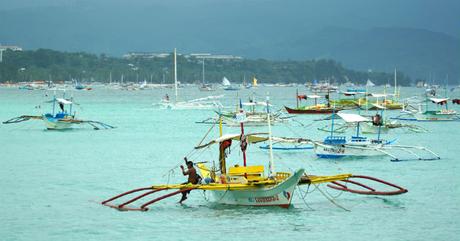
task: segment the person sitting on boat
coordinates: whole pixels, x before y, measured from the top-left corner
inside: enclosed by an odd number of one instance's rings
[[[372,124],[375,126],[381,126],[382,124],[382,120],[381,116],[378,113],[374,116],[373,116],[372,120]]]
[[[59,106],[62,112],[64,112],[64,104],[61,102],[59,102]]]
[[[193,184],[197,184],[201,181],[201,177],[197,174],[196,170],[192,161],[188,161],[186,157],[184,157],[184,160],[187,166],[187,171],[185,171],[184,166],[181,165],[180,167],[184,176],[188,176],[188,181],[181,184],[186,184],[190,183]],[[190,193],[190,189],[189,191],[183,192],[182,191],[182,196],[180,201],[178,202],[181,203],[187,199],[187,194]]]
[[[164,97],[165,102],[166,101],[169,101],[169,95],[167,93]]]

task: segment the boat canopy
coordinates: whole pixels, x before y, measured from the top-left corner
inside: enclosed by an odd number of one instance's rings
[[[362,122],[366,122],[370,121],[370,120],[362,116],[357,114],[345,113],[339,113],[341,112],[337,113],[345,122],[352,123]]]
[[[241,135],[242,134],[224,134],[224,135],[205,144],[201,145],[195,147],[195,149],[201,149],[211,145],[219,143],[228,140],[233,140],[240,141]],[[268,136],[260,136],[263,135],[267,135],[267,133],[254,133],[245,135],[247,138],[247,142],[250,143],[255,143],[262,142],[268,140]]]
[[[66,104],[72,104],[72,102],[68,100],[61,98],[56,98],[56,99],[59,103]]]
[[[321,96],[317,95],[307,95],[308,98],[312,98],[316,99],[317,98],[321,98]]]
[[[265,102],[246,102],[241,104],[244,106],[257,106],[255,105],[262,106],[267,106],[267,103]],[[269,106],[272,106],[270,103]]]
[[[443,103],[448,101],[450,99],[448,98],[429,98],[431,101],[437,104]]]
[[[388,94],[373,93],[369,94],[369,96],[377,98],[383,98],[388,96]]]
[[[366,92],[358,92],[360,91],[352,92],[347,91],[343,92],[340,92],[346,96],[353,96],[359,94],[363,94]]]

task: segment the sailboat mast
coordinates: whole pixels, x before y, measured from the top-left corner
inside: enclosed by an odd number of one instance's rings
[[[178,93],[177,88],[178,87],[177,84],[177,63],[176,52],[176,48],[174,48],[174,80],[175,96],[175,101],[177,102]]]
[[[274,162],[273,159],[272,140],[271,122],[269,104],[269,98],[268,95],[266,99],[267,111],[267,115],[268,129],[269,147],[269,168],[270,172],[269,176],[273,176],[275,172]]]
[[[202,58],[202,83],[204,86],[205,82],[205,60],[206,59]]]
[[[394,74],[394,96],[396,99],[397,93],[397,71],[395,67]]]
[[[299,106],[299,100],[298,89],[296,89],[296,107],[298,110]]]
[[[243,117],[239,117],[242,118],[238,121],[240,121],[241,135],[241,143],[246,142],[244,134],[244,124],[245,114],[242,106],[242,102],[240,98],[240,112],[239,114]],[[243,163],[246,168],[246,148],[247,142],[244,146],[244,144],[241,144],[241,147],[243,155]]]
[[[56,91],[55,89],[53,96],[53,108],[52,115],[54,116],[55,115],[55,111],[56,99]]]

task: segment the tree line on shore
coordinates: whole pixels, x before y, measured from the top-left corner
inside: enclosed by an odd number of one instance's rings
[[[16,82],[40,80],[63,81],[96,82],[136,82],[163,83],[167,84],[173,82],[173,65],[172,54],[166,57],[140,58],[134,58],[130,59],[111,57],[104,54],[97,55],[83,52],[64,52],[46,49],[15,51],[8,50],[3,52],[3,60],[0,64],[0,82]],[[261,59],[205,59],[205,83],[220,83],[224,76],[234,83],[250,82],[254,76],[262,83],[302,83],[317,81],[327,81],[338,84],[349,82],[364,85],[368,79],[378,85],[393,83],[393,73],[370,71],[358,71],[345,68],[341,63],[328,59],[297,61],[286,60],[280,61]],[[202,83],[202,59],[191,56],[178,55],[177,59],[178,73],[177,79],[182,83]],[[411,85],[411,78],[398,71],[398,85]]]

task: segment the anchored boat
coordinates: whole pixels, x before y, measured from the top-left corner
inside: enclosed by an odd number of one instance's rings
[[[286,208],[290,206],[297,185],[313,185],[332,182],[344,191],[352,192],[359,191],[348,187],[341,183],[358,185],[367,189],[362,194],[379,195],[374,189],[350,179],[360,177],[349,174],[344,174],[329,176],[304,175],[304,169],[299,169],[293,172],[276,172],[273,159],[270,118],[268,118],[268,137],[260,133],[244,134],[244,128],[245,115],[243,110],[238,117],[241,127],[241,134],[222,134],[222,127],[220,123],[220,137],[195,147],[196,150],[205,149],[213,145],[219,145],[219,168],[210,168],[201,162],[197,165],[203,178],[203,183],[195,184],[165,184],[131,190],[101,202],[103,205],[125,211],[131,210],[142,211],[147,211],[149,206],[163,199],[194,190],[205,190],[212,193],[214,202],[231,205],[254,206],[277,206]],[[248,143],[257,143],[263,141],[269,141],[269,150],[268,173],[264,165],[248,165],[247,161],[246,150]],[[243,162],[241,166],[235,165],[227,168],[227,153],[234,141],[239,141]],[[130,206],[139,200],[156,193],[169,190],[171,192],[144,202],[139,206],[134,207]],[[382,192],[382,195],[393,195],[405,193],[407,190],[394,185],[399,190],[390,192]],[[126,197],[134,193],[141,193],[117,204],[113,202]]]
[[[435,160],[440,158],[437,154],[427,148],[419,146],[399,145],[393,144],[395,140],[391,141],[384,141],[380,136],[381,132],[378,132],[377,139],[369,139],[366,137],[360,135],[360,124],[371,121],[366,118],[357,114],[343,113],[338,113],[336,114],[348,123],[354,123],[356,126],[356,135],[349,139],[344,136],[338,136],[334,135],[334,116],[332,119],[331,134],[325,138],[323,142],[316,141],[312,141],[314,145],[316,155],[321,158],[344,158],[342,157],[354,158],[380,156],[390,156],[392,161],[411,160]],[[413,158],[401,158],[400,153],[409,154]],[[421,153],[417,153],[414,151],[419,151],[425,153],[425,155],[421,155]],[[379,128],[383,126],[377,123]]]
[[[299,95],[297,89],[296,94],[296,108],[290,108],[286,106],[285,107],[286,111],[290,114],[331,114],[334,110],[329,101],[330,101],[329,93],[325,95],[325,98],[327,102],[326,104],[320,104],[318,103],[318,99],[322,98],[321,96],[314,94],[316,95]],[[300,106],[300,101],[303,100],[307,100],[309,99],[313,99],[314,101],[314,105],[310,106]],[[336,111],[342,109],[340,108],[335,108]]]
[[[87,124],[91,126],[96,130],[101,129],[106,129],[115,128],[115,127],[98,121],[86,120],[81,120],[76,118],[76,112],[72,113],[74,104],[72,95],[68,100],[66,98],[64,89],[62,98],[56,98],[56,90],[54,93],[53,99],[47,103],[52,103],[52,112],[43,114],[39,116],[31,115],[24,115],[17,117],[11,119],[3,122],[3,124],[10,124],[22,122],[30,120],[42,120],[48,130],[63,130],[72,128],[75,124]]]

